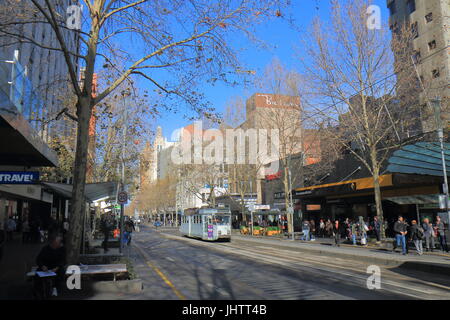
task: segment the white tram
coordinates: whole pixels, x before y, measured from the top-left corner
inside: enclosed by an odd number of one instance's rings
[[[201,208],[199,209],[186,209],[181,219],[181,223],[180,230],[181,234],[189,237],[212,241],[223,239],[230,241],[231,239],[231,212],[229,208]]]

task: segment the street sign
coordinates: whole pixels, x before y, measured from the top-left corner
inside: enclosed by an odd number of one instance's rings
[[[249,206],[249,210],[251,211],[260,210],[270,210],[270,205],[254,204],[250,204]]]
[[[119,192],[117,202],[120,204],[126,204],[128,199],[127,193],[123,191],[121,192]]]
[[[0,184],[32,184],[36,183],[39,179],[39,172],[28,172],[6,171],[0,171]]]
[[[446,196],[445,194],[443,195],[439,195],[439,208],[442,209],[446,209],[446,207],[445,200]],[[447,199],[447,207],[450,208],[450,199]]]

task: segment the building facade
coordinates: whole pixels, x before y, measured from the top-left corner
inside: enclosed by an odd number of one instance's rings
[[[44,140],[48,142],[53,135],[71,135],[76,124],[71,120],[63,118],[52,121],[61,109],[70,87],[66,62],[62,51],[44,49],[43,47],[60,48],[59,43],[51,26],[46,23],[26,23],[13,28],[13,33],[30,40],[20,40],[7,34],[0,32],[0,64],[18,62],[22,68],[16,70],[16,76],[23,75],[28,79],[29,84],[36,93],[35,101],[36,105],[32,112],[28,115],[34,126]],[[80,41],[78,33],[73,30],[61,28],[62,35],[69,51],[78,54],[80,47]],[[65,17],[68,6],[78,3],[78,1],[68,0],[52,0],[55,9],[61,17]],[[74,54],[71,60],[78,71],[78,58]],[[0,0],[0,8],[6,4],[5,0]],[[27,2],[17,2],[17,6],[22,5],[27,5]],[[39,43],[43,46],[36,45],[31,42]],[[13,81],[21,79],[16,77]]]
[[[442,111],[441,118],[445,121],[443,126],[448,127],[450,119],[450,2],[447,0],[387,0],[387,6],[390,13],[389,24],[394,35],[405,26],[410,26],[413,34],[412,47],[413,52],[412,61],[414,62],[421,84],[421,89],[417,90],[417,99],[422,107],[422,126],[425,133],[435,129],[435,124],[433,111],[427,103],[429,99],[440,98]]]

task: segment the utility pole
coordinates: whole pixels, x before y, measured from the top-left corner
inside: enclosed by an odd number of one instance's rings
[[[125,191],[125,150],[127,131],[127,120],[128,114],[125,102],[125,97],[130,95],[129,91],[123,90],[121,93],[122,97],[123,107],[123,126],[122,149],[122,156],[121,185],[121,191]],[[121,203],[120,222],[120,240],[119,253],[122,253],[123,249],[123,244],[124,222],[124,205],[125,204]]]
[[[442,164],[443,173],[444,181],[443,187],[443,191],[445,195],[445,207],[447,215],[448,221],[448,227],[450,232],[450,215],[448,203],[449,201],[448,178],[447,177],[445,154],[444,142],[443,129],[441,118],[441,100],[438,96],[430,101],[433,105],[436,124],[438,136],[440,144]]]
[[[293,242],[295,240],[294,223],[294,214],[292,193],[292,189],[291,172],[290,167],[288,168],[289,182],[289,196],[290,206],[288,210],[288,212],[291,216],[292,238]]]

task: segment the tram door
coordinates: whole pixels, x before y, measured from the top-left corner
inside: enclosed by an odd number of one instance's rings
[[[214,238],[214,231],[213,220],[211,215],[207,215],[209,216],[204,216],[204,237],[208,239],[209,240],[213,240]]]

